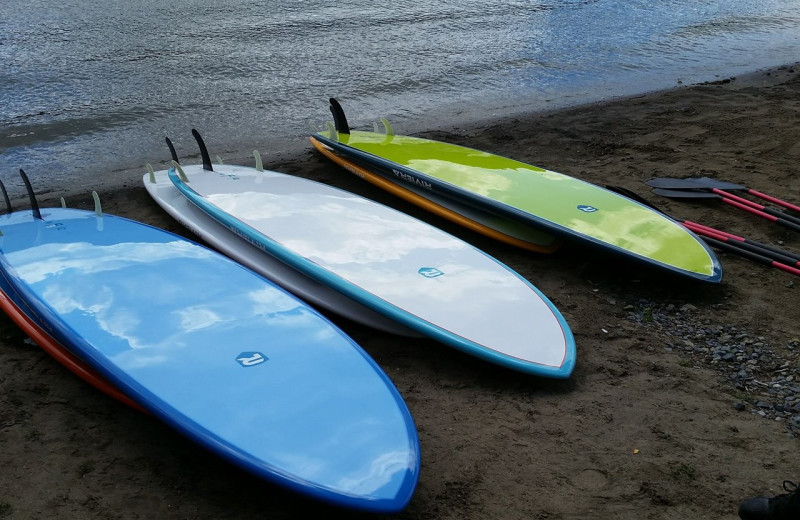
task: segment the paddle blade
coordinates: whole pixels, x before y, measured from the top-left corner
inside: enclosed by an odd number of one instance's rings
[[[658,195],[670,198],[680,198],[703,199],[720,199],[720,195],[705,191],[695,191],[676,189],[671,189],[655,188],[652,192]]]
[[[709,190],[713,189],[730,190],[743,190],[747,188],[744,186],[724,181],[721,181],[707,177],[673,178],[656,178],[646,181],[647,185],[654,188],[671,189],[705,189]]]

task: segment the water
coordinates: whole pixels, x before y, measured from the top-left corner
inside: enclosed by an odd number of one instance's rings
[[[384,115],[404,134],[504,112],[523,111],[671,87],[797,61],[800,47],[800,0],[542,0],[538,1],[414,0],[389,4],[360,0],[338,2],[271,0],[61,0],[2,0],[0,27],[0,178],[9,183],[20,166],[41,183],[78,185],[122,174],[169,159],[163,137],[171,136],[181,156],[197,153],[189,130],[196,127],[203,135],[213,155],[244,158],[252,148],[267,153],[308,146],[309,125],[329,120],[327,97],[339,97],[353,126],[366,127]]]

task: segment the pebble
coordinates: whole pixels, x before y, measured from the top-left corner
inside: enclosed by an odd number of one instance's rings
[[[696,313],[697,307],[688,303],[657,303],[641,298],[636,304],[623,307],[630,320],[649,327],[659,326],[665,334],[664,348],[681,356],[688,356],[698,364],[706,364],[715,370],[736,389],[745,391],[750,395],[751,413],[771,420],[785,422],[788,432],[800,438],[800,338],[792,339],[786,346],[787,356],[782,356],[774,350],[768,338],[750,333],[731,324],[700,323]],[[749,409],[747,401],[738,401],[733,404],[734,410],[743,411]]]

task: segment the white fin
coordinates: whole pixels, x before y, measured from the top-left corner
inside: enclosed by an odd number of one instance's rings
[[[260,155],[258,151],[254,149],[253,154],[256,164],[256,166],[255,166],[258,171],[263,172],[263,163]]]
[[[392,127],[388,120],[385,118],[381,118],[381,122],[382,122],[385,129],[386,136],[387,135],[395,135]]]
[[[185,183],[189,182],[188,178],[180,165],[176,161],[172,161],[172,165],[176,170],[180,179]]]
[[[156,181],[153,168],[150,163],[147,163],[146,166],[147,169],[149,174],[149,182],[154,183],[156,183]]]
[[[329,138],[333,140],[338,142],[338,133],[335,128],[333,122],[329,121],[326,124],[328,130],[329,136]]]
[[[98,194],[96,191],[92,191],[92,196],[94,200],[95,208],[95,215],[99,217],[103,217],[102,208]]]

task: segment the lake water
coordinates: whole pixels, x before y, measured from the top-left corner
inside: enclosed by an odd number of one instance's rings
[[[38,183],[79,185],[170,158],[163,137],[170,136],[183,157],[197,152],[189,131],[199,129],[213,155],[230,156],[258,148],[263,155],[306,146],[311,123],[319,126],[329,119],[328,97],[340,99],[353,127],[368,127],[381,116],[388,117],[400,133],[409,133],[503,113],[559,106],[716,79],[798,60],[800,45],[800,0],[543,0],[537,1],[415,0],[387,4],[363,0],[338,2],[271,0],[60,0],[2,0],[0,23],[0,178],[13,186],[20,166]]]

